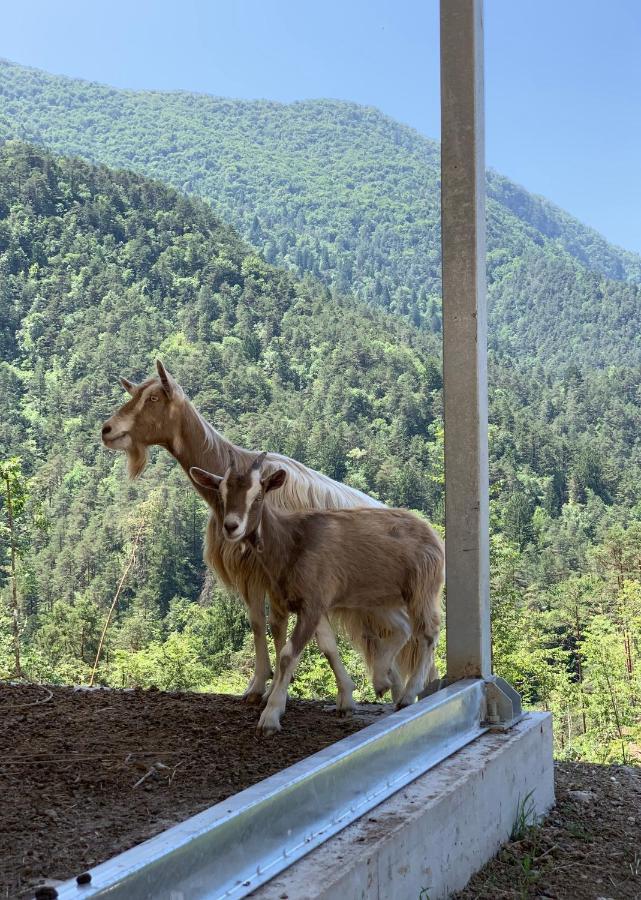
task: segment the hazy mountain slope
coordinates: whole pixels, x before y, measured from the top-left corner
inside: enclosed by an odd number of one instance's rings
[[[626,250],[611,244],[596,230],[584,224],[545,198],[530,193],[524,188],[490,169],[488,173],[488,196],[505,207],[520,220],[529,224],[534,231],[530,235],[537,244],[536,233],[556,242],[572,256],[587,267],[611,279],[641,282],[641,255]]]
[[[4,99],[0,132],[42,142],[56,151],[138,170],[205,198],[273,262],[314,274],[329,284],[439,330],[440,246],[438,145],[372,109],[335,101],[314,101],[285,105],[262,101],[235,101],[184,93],[126,92],[4,63],[0,65],[0,94]],[[639,307],[639,290],[627,282],[641,279],[641,258],[611,246],[601,237],[543,199],[535,197],[498,175],[489,173],[488,232],[491,320],[494,333],[504,351],[561,362],[587,360],[596,365],[641,358],[633,324]],[[568,287],[557,295],[559,282],[548,280],[552,273]]]

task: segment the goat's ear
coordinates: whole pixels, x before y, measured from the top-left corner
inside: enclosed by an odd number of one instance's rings
[[[136,384],[121,376],[118,377],[119,382],[125,391],[127,391],[130,395],[134,394],[137,387]]]
[[[202,487],[213,490],[218,490],[223,479],[223,477],[208,472],[197,467],[191,467],[189,471],[190,476],[195,483]]]
[[[175,393],[176,383],[172,376],[165,368],[161,361],[157,359],[156,364],[159,377],[163,388],[168,398],[171,398],[174,393]]]
[[[283,469],[279,469],[262,479],[261,482],[265,493],[275,490],[283,486],[287,479],[287,472]]]

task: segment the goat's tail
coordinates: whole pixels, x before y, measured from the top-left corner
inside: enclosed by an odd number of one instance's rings
[[[438,674],[434,661],[434,654],[438,641],[441,617],[441,594],[444,581],[445,559],[443,543],[438,535],[430,528],[431,533],[409,582],[405,597],[410,618],[411,632],[409,639],[401,649],[396,658],[396,662],[401,678],[405,681],[416,669],[424,653],[425,637],[429,647],[429,658],[426,664],[426,684],[438,678]]]

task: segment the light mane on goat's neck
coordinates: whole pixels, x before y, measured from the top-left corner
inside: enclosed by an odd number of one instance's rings
[[[239,471],[247,470],[256,457],[256,452],[247,450],[232,443],[206,421],[190,401],[185,396],[179,415],[177,439],[175,445],[169,444],[165,447],[177,460],[188,476],[190,467],[195,466],[222,476],[231,464]],[[266,505],[291,510],[303,510],[313,508],[338,508],[368,505],[381,506],[379,502],[345,485],[339,484],[323,474],[311,470],[302,464],[279,454],[269,453],[268,462],[269,467],[280,466],[286,469],[288,477],[282,489],[269,494]],[[207,502],[211,504],[211,491],[195,487]]]

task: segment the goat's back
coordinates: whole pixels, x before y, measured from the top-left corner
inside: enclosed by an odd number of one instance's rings
[[[280,520],[293,533],[295,566],[291,573],[297,582],[305,582],[305,587],[316,582],[323,587],[351,597],[350,605],[360,605],[363,593],[368,593],[373,603],[376,597],[407,595],[413,590],[417,579],[428,577],[439,579],[442,575],[444,552],[442,540],[429,524],[408,510],[368,507],[351,509],[329,510],[314,510],[298,513],[278,513]],[[264,563],[269,567],[269,560],[265,558]]]

